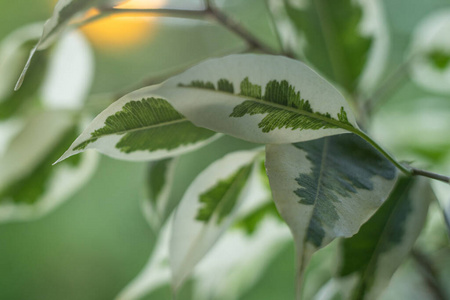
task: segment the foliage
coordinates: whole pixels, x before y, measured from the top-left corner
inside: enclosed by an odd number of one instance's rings
[[[140,299],[171,283],[174,297],[185,297],[185,287],[190,285],[193,299],[241,299],[264,276],[269,265],[289,242],[289,227],[295,247],[296,299],[379,299],[396,292],[395,271],[409,266],[403,262],[410,258],[425,270],[422,275],[430,290],[430,299],[444,299],[449,292],[439,283],[442,279],[431,258],[436,255],[423,245],[435,238],[426,230],[429,204],[437,198],[448,231],[450,178],[435,172],[449,172],[448,108],[449,65],[448,11],[430,15],[410,37],[409,45],[401,48],[403,57],[394,70],[385,63],[398,53],[389,53],[386,4],[381,1],[317,0],[252,1],[254,6],[262,8],[271,40],[262,38],[263,27],[253,26],[238,12],[246,7],[231,0],[220,2],[206,1],[197,8],[154,7],[114,0],[59,0],[50,19],[43,25],[30,25],[17,30],[4,39],[0,49],[0,73],[4,79],[0,84],[0,126],[8,133],[0,159],[0,222],[28,220],[46,215],[86,183],[95,170],[98,155],[92,149],[114,158],[146,164],[145,187],[148,194],[140,199],[142,211],[156,237],[154,248],[145,269],[118,295],[116,299]],[[82,36],[68,30],[124,13],[134,13],[133,21],[148,15],[213,22],[220,30],[227,29],[235,40],[236,48],[223,47],[220,59],[213,53],[205,53],[205,60],[186,69],[186,63],[175,65],[176,73],[165,77],[150,76],[149,84],[140,84],[107,94],[103,102],[90,90],[93,57],[90,47]],[[180,167],[183,158],[218,144],[228,137],[238,145],[213,156],[215,161],[199,156],[192,163],[203,168],[196,174]],[[432,115],[425,115],[421,107],[428,98],[442,97]],[[418,168],[421,163],[406,163],[397,158],[430,162],[431,172]],[[443,237],[433,251],[448,253],[448,237]],[[411,100],[398,92],[407,87],[421,96]],[[177,193],[182,177],[189,178],[181,197]],[[58,91],[58,78],[73,75]],[[336,257],[335,261],[314,259],[323,255]],[[51,102],[47,99],[65,99],[72,94],[70,101]],[[438,123],[443,106],[448,116]],[[71,70],[69,62],[73,60],[81,63]],[[408,130],[414,131],[413,138],[405,139]],[[412,117],[406,122],[407,115],[406,102]],[[58,48],[67,38],[69,46]],[[436,226],[446,228],[443,221]]]

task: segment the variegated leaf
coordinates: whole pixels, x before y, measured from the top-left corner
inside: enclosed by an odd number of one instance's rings
[[[194,150],[217,138],[217,134],[209,130],[197,127],[174,109],[166,100],[150,96],[143,96],[139,91],[128,95],[111,105],[99,115],[92,122],[76,140],[57,162],[61,161],[68,157],[88,149],[92,148],[112,157],[127,160],[156,160],[171,157]]]
[[[30,66],[31,61],[36,52],[47,48],[66,28],[70,22],[92,8],[104,6],[109,6],[111,7],[127,0],[59,0],[56,4],[52,16],[45,22],[42,33],[38,42],[32,49],[27,62],[20,76],[15,88],[17,91],[21,86],[26,74]]]
[[[440,93],[450,94],[450,39],[447,34],[450,29],[450,9],[440,10],[431,14],[421,22],[415,30],[410,48],[411,62],[410,67],[410,74],[415,83],[427,90]]]
[[[153,229],[158,230],[165,222],[169,213],[168,208],[170,192],[175,174],[175,170],[177,162],[177,158],[170,158],[148,163],[148,166],[146,180],[147,196],[141,203],[144,215]]]
[[[194,267],[209,250],[226,229],[230,226],[235,218],[238,207],[245,201],[252,197],[254,176],[251,176],[255,167],[255,162],[260,150],[234,152],[213,163],[199,175],[195,179],[187,190],[176,211],[172,231],[170,250],[170,261],[173,277],[173,287],[178,289]]]
[[[301,62],[283,57],[264,55],[244,54],[209,60],[198,65],[179,75],[173,77],[160,85],[141,90],[142,95],[152,92],[168,100],[175,108],[198,126],[224,133],[249,141],[259,143],[288,143],[309,140],[329,135],[338,134],[348,131],[359,131],[350,108],[341,94],[320,76]]]
[[[20,28],[10,34],[1,42],[0,47],[0,121],[6,120],[15,116],[28,105],[25,105],[36,99],[37,92],[40,87],[43,80],[47,64],[47,54],[43,53],[37,56],[29,75],[29,80],[22,90],[14,92],[14,83],[19,75],[25,61],[26,63],[28,47],[37,41],[42,28],[42,23],[35,23]]]
[[[275,16],[280,32],[288,30],[291,34],[281,34],[284,43],[290,47],[292,51],[301,52],[303,57],[328,78],[338,83],[349,91],[354,91],[359,84],[364,89],[373,88],[374,84],[379,80],[386,62],[388,46],[388,37],[380,2],[376,0],[362,1],[339,0],[335,1],[311,0],[302,1],[298,0],[291,0],[279,1],[271,1],[272,7],[276,7]],[[290,20],[289,27],[286,23],[286,19]],[[284,1],[284,7],[279,3]]]
[[[296,244],[298,264],[298,296],[300,296],[300,290],[303,273],[307,263],[314,252],[327,244],[337,237],[349,237],[356,233],[364,222],[371,216],[387,197],[394,184],[396,176],[396,168],[375,149],[356,135],[346,134],[301,143],[281,145],[266,145],[266,167],[275,202],[281,215],[290,227]]]
[[[415,178],[409,177],[399,179],[395,188],[389,197],[368,222],[364,224],[356,235],[348,239],[343,240],[341,244],[341,261],[337,272],[339,277],[355,277],[349,290],[350,299],[361,299],[376,300],[389,283],[391,277],[403,261],[408,255],[423,227],[427,216],[428,206],[430,202],[434,197],[429,180],[422,178]]]
[[[93,153],[68,160],[59,166],[53,167],[52,162],[59,155],[60,151],[66,147],[77,133],[77,128],[74,114],[62,111],[54,111],[40,114],[30,120],[22,130],[12,141],[5,153],[0,159],[0,222],[16,220],[24,220],[36,218],[48,212],[59,204],[85,183],[96,167],[96,155]]]

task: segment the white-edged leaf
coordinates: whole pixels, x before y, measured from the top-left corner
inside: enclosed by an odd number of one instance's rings
[[[255,150],[251,151],[242,151],[234,152],[213,163],[195,178],[183,197],[175,213],[170,245],[170,262],[173,276],[172,280],[174,288],[178,289],[194,267],[210,249],[227,228],[231,225],[242,202],[252,197],[254,176],[252,174],[255,167],[255,160],[260,151]]]
[[[2,41],[0,45],[0,78],[3,78],[0,82],[0,102],[2,102],[6,97],[14,92],[14,85],[27,58],[27,50],[26,45],[39,39],[42,29],[43,23],[34,23],[19,28],[11,33],[5,38]]]
[[[281,1],[273,0],[271,4],[276,9],[274,16],[282,40],[289,50],[301,55],[302,59],[309,62],[322,74],[351,92],[358,87],[368,89],[381,76],[386,60],[386,53],[388,49],[386,27],[382,21],[382,11],[379,1],[375,0],[352,1],[348,0],[323,1],[319,0],[291,0]]]
[[[96,149],[100,152],[112,157],[127,160],[137,161],[142,160],[156,160],[171,157],[197,149],[219,137],[219,135],[206,129],[197,127],[174,109],[166,100],[148,95],[143,95],[138,91],[125,96],[111,105],[96,117],[57,162],[64,160],[68,157],[88,149]]]
[[[206,61],[168,80],[160,85],[139,90],[142,95],[152,93],[163,97],[197,126],[203,127],[249,141],[259,143],[287,143],[310,140],[329,135],[338,134],[348,131],[358,131],[356,122],[351,110],[342,95],[330,84],[303,63],[295,60],[279,56],[248,54],[239,54]]]
[[[127,0],[59,0],[56,4],[52,16],[45,23],[40,38],[38,42],[31,51],[26,64],[17,82],[15,89],[18,90],[22,84],[29,67],[32,59],[36,52],[47,48],[66,28],[69,23],[90,9],[104,5],[109,6],[113,6]]]
[[[153,229],[158,230],[165,222],[168,216],[168,208],[170,192],[173,183],[177,161],[177,158],[169,158],[167,159],[161,160],[149,163],[147,168],[146,183],[147,197],[142,200],[141,204],[144,215],[147,221]]]
[[[42,27],[42,23],[34,23],[22,27],[9,34],[0,44],[0,121],[4,121],[18,115],[29,107],[30,102],[36,101],[36,95],[42,83],[47,65],[47,54],[43,53],[37,56],[34,62],[33,68],[29,75],[29,80],[22,90],[14,93],[14,82],[20,74],[21,69],[27,58],[27,53],[29,46],[37,40]]]
[[[256,284],[263,275],[265,270],[274,258],[291,240],[290,232],[285,224],[273,218],[264,218],[255,231],[250,235],[240,230],[232,229],[225,234],[202,260],[198,265],[194,272],[194,278],[195,282],[193,299],[200,300],[218,299],[229,300],[234,300],[241,299],[243,294]]]
[[[157,288],[163,285],[170,283],[171,276],[168,258],[169,254],[169,245],[172,222],[172,218],[169,219],[160,230],[148,262],[140,273],[117,295],[116,300],[135,300],[142,299],[146,294],[150,293]]]
[[[378,298],[381,300],[397,300],[401,299],[416,300],[434,300],[438,299],[430,290],[427,280],[420,271],[420,267],[411,259],[409,259],[400,267],[393,277],[384,293]]]
[[[447,33],[450,29],[450,10],[446,9],[435,12],[428,16],[419,24],[414,33],[410,49],[412,60],[410,67],[410,73],[411,77],[415,83],[424,88],[431,91],[441,93],[450,94],[450,38]]]
[[[290,227],[293,234],[296,245],[298,264],[298,297],[300,297],[300,289],[304,270],[311,256],[314,252],[327,244],[337,237],[349,237],[356,233],[362,224],[366,222],[387,197],[395,182],[396,176],[396,168],[376,150],[362,139],[352,134],[344,134],[301,143],[281,145],[266,145],[266,167],[275,202],[280,214]]]
[[[97,159],[95,154],[84,155],[73,160],[69,160],[57,167],[52,167],[52,161],[58,156],[58,152],[65,148],[77,132],[74,113],[62,111],[53,111],[40,114],[32,118],[12,141],[4,154],[0,159],[0,222],[16,220],[25,220],[37,218],[48,212],[62,202],[85,183],[95,168]]]
[[[450,186],[447,184],[442,182],[434,181],[436,182],[432,182],[432,185],[437,197],[440,207],[442,211],[449,235],[450,235]]]
[[[89,91],[93,79],[94,69],[94,57],[89,44],[84,36],[78,31],[71,31],[61,37],[61,39],[57,44],[51,55],[47,73],[41,89],[41,95],[44,105],[52,109],[80,109]]]
[[[407,177],[398,179],[396,186],[390,196],[371,218],[368,222],[363,225],[358,233],[351,238],[343,240],[341,244],[340,261],[337,273],[339,277],[353,277],[352,286],[343,288],[350,293],[350,299],[360,299],[373,300],[377,299],[389,283],[391,277],[408,255],[424,226],[428,210],[428,206],[434,196],[428,179]]]

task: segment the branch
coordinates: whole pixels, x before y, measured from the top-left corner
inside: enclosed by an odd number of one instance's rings
[[[273,50],[273,49],[262,43],[256,38],[247,30],[234,20],[230,18],[219,9],[212,5],[210,1],[206,1],[206,10],[215,20],[226,28],[230,31],[234,33],[246,41],[251,48],[257,49],[262,52],[268,54],[276,55],[283,54],[284,56],[293,57],[288,53],[281,53]]]
[[[202,10],[170,9],[133,9],[111,8],[104,8],[99,13],[76,24],[76,26],[82,26],[103,18],[113,15],[128,14],[141,14],[144,16],[167,17],[202,20],[210,18],[226,28],[231,32],[238,36],[246,42],[250,49],[255,49],[261,52],[274,55],[282,55],[293,58],[292,53],[281,51],[281,52],[273,50],[273,49],[261,42],[247,30],[237,22],[230,18],[216,7],[212,5],[207,0],[205,3],[206,8]]]
[[[450,177],[443,175],[427,171],[411,167],[411,175],[416,176],[421,176],[426,177],[440,181],[450,184]]]

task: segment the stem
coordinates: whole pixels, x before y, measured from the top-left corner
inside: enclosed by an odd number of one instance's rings
[[[362,138],[366,141],[376,149],[391,162],[401,171],[406,175],[420,175],[418,174],[413,174],[412,169],[403,165],[399,162],[390,154],[386,151],[373,140],[366,134],[362,131],[358,130],[351,131],[356,134]]]
[[[103,18],[113,15],[126,14],[135,14],[152,15],[160,17],[169,17],[200,20],[204,19],[211,18],[245,41],[249,45],[251,49],[256,49],[264,53],[275,55],[278,54],[293,58],[293,54],[283,51],[279,52],[275,51],[266,45],[262,43],[237,22],[233,20],[210,3],[210,1],[206,1],[205,4],[206,8],[202,10],[170,9],[133,9],[111,8],[103,8],[100,13],[75,24],[77,26],[82,26]]]
[[[226,28],[240,37],[247,42],[250,47],[257,49],[265,53],[275,55],[280,53],[275,51],[266,45],[262,43],[257,39],[247,30],[238,23],[230,18],[225,14],[213,5],[212,6],[211,1],[206,1],[206,11],[213,16],[215,20]],[[290,54],[284,54],[287,56]]]
[[[427,171],[419,169],[412,167],[411,169],[412,175],[416,175],[426,177],[440,181],[450,184],[450,177],[443,175]]]

